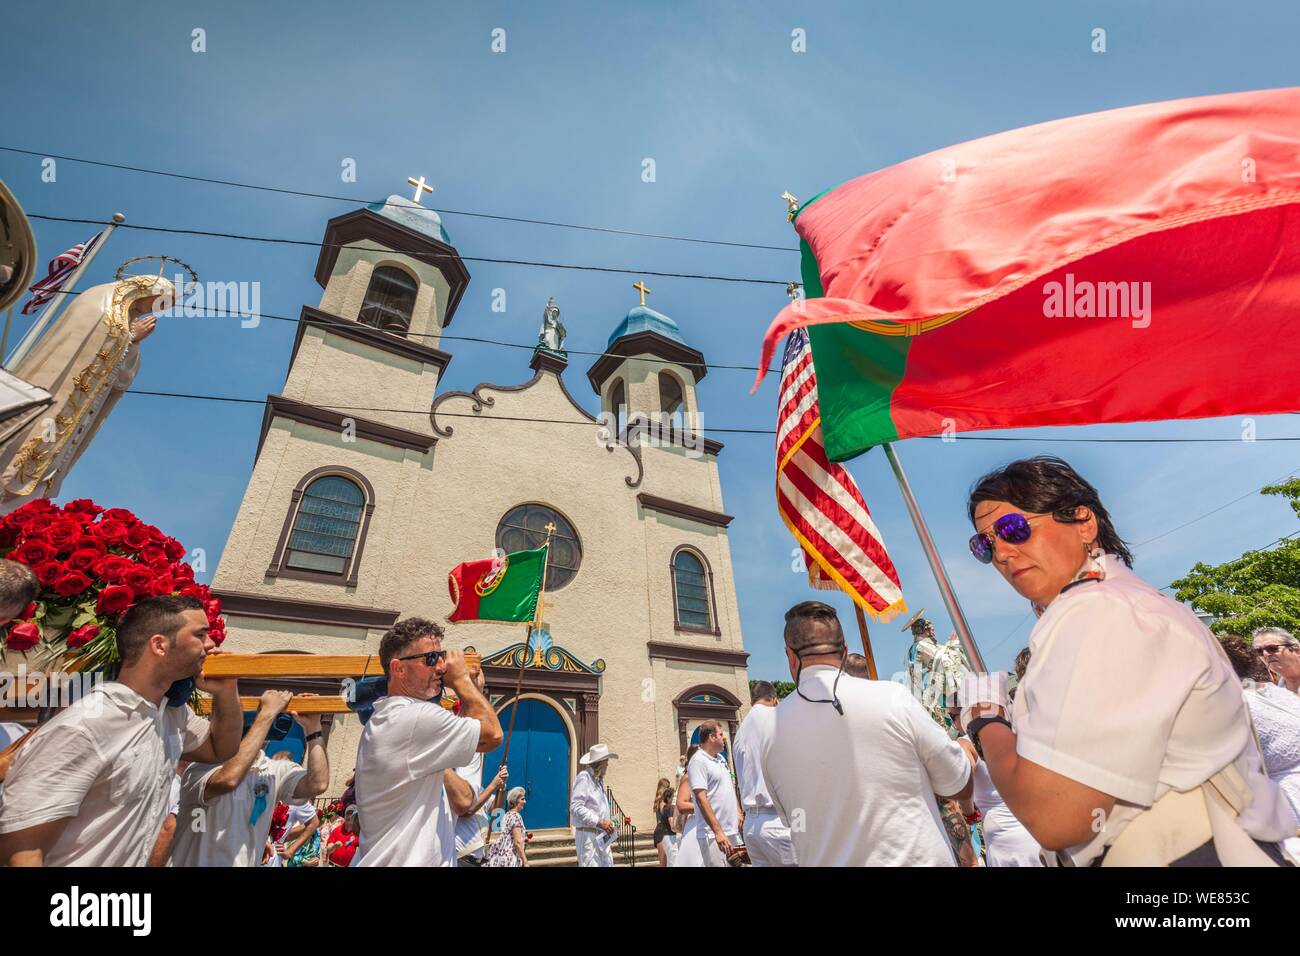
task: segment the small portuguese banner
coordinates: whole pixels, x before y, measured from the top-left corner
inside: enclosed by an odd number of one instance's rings
[[[528,622],[534,620],[545,565],[546,547],[512,553],[502,558],[490,558],[460,564],[449,573],[449,592],[456,609],[447,617],[451,621],[485,621]]]

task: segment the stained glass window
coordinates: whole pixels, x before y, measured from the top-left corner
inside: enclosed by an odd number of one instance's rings
[[[548,556],[545,589],[550,591],[562,588],[575,576],[582,559],[582,547],[572,526],[561,514],[543,505],[531,503],[518,506],[510,511],[501,520],[496,531],[496,546],[507,553],[540,548],[547,540],[546,524],[554,523],[555,527]]]
[[[351,480],[338,476],[326,476],[315,480],[304,490],[288,541],[285,567],[343,575],[346,571],[354,551],[365,504],[364,492]]]
[[[673,564],[678,626],[710,630],[712,625],[707,574],[699,557],[690,551],[682,550],[677,553]]]

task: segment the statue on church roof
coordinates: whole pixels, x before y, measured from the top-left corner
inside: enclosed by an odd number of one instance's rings
[[[544,309],[542,323],[536,349],[567,357],[567,353],[564,349],[566,330],[560,319],[560,310],[555,302],[554,297],[548,297],[548,302]]]

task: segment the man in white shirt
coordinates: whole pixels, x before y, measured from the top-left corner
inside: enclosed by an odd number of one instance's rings
[[[413,617],[395,624],[380,642],[379,657],[388,682],[388,695],[377,701],[359,742],[355,783],[362,832],[352,866],[455,866],[455,818],[444,791],[444,772],[468,765],[476,754],[495,749],[504,739],[496,713],[474,684],[461,651],[442,650],[443,628],[435,622]],[[445,682],[461,700],[461,715],[457,717],[439,703]]]
[[[710,719],[699,726],[699,748],[688,765],[687,774],[696,809],[696,826],[688,829],[684,837],[698,839],[705,867],[725,867],[740,841],[740,813],[734,784],[725,758],[722,753],[726,743],[720,724]]]
[[[778,705],[772,741],[762,759],[763,776],[783,821],[789,826],[799,866],[955,866],[955,860],[934,798],[966,800],[971,796],[975,752],[949,738],[908,690],[899,684],[842,676],[847,651],[842,629],[833,607],[810,600],[787,611],[784,636],[788,663],[797,690]]]
[[[236,755],[219,766],[193,763],[182,777],[178,825],[171,856],[173,867],[252,867],[259,864],[277,802],[296,803],[311,800],[325,791],[329,782],[329,765],[323,741],[320,715],[294,715],[306,735],[305,768],[288,760],[271,761],[262,752],[276,717],[286,708],[293,696],[291,691],[269,690],[262,694],[259,709],[243,738]]]
[[[609,759],[617,759],[618,755],[610,751],[607,745],[598,743],[580,758],[579,763],[584,769],[579,772],[572,788],[570,810],[570,824],[574,827],[577,857],[579,867],[613,867],[612,845],[616,837],[615,828],[610,818],[611,812],[609,800],[604,781]]]
[[[766,681],[757,681],[751,689],[751,710],[739,727],[733,746],[733,756],[744,815],[743,838],[752,865],[758,867],[791,867],[797,865],[789,828],[782,822],[770,795],[762,774],[761,757],[770,744],[775,727],[778,699],[774,686]]]
[[[122,667],[117,680],[100,685],[51,719],[26,744],[10,769],[0,807],[0,864],[36,866],[144,866],[164,820],[171,780],[180,757],[217,764],[235,754],[243,721],[235,680],[201,677],[204,660],[216,647],[208,635],[208,619],[200,600],[184,597],[154,597],[137,602],[123,617],[115,634]],[[214,695],[211,722],[198,718],[188,705],[166,706],[165,696],[174,682],[194,676],[197,688]]]

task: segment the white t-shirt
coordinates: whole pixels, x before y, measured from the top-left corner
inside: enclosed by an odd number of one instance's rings
[[[181,782],[181,807],[171,853],[171,865],[186,867],[250,867],[258,865],[270,830],[274,808],[279,801],[287,802],[307,772],[305,768],[289,760],[271,760],[260,752],[243,780],[232,791],[210,797],[206,792],[208,781],[221,767],[207,764],[194,764],[187,768]]]
[[[8,833],[71,816],[58,840],[43,859],[46,866],[145,866],[165,817],[170,786],[179,758],[204,743],[211,731],[207,720],[197,717],[188,705],[160,708],[124,684],[116,681],[103,683],[51,718],[22,749],[11,767],[0,803],[0,833]]]
[[[723,832],[730,837],[738,835],[740,830],[738,806],[733,782],[724,757],[720,754],[711,756],[701,748],[692,758],[688,766],[689,785],[694,796],[695,791],[703,789],[719,825]],[[712,832],[700,813],[697,800],[697,836],[710,836]]]
[[[486,831],[489,822],[487,806],[470,815],[457,817],[455,825],[455,854],[457,859],[467,855],[482,857]],[[482,753],[476,753],[469,765],[455,769],[456,774],[470,786],[476,800],[482,792],[482,777],[483,757]]]
[[[964,750],[931,718],[925,708],[900,684],[841,676],[837,692],[845,713],[841,716],[830,703],[813,703],[793,693],[778,705],[775,732],[763,760],[764,778],[782,819],[790,828],[799,866],[954,866],[956,862],[941,819],[935,795],[954,795],[964,787],[972,770]],[[837,668],[819,665],[802,669],[799,689],[813,701],[830,699]]]
[[[455,818],[445,797],[442,772],[471,763],[479,745],[480,725],[477,720],[457,717],[437,703],[401,696],[381,697],[362,733],[358,749],[355,784],[361,831],[353,866],[455,866]]]
[[[1257,840],[1275,841],[1291,835],[1294,817],[1277,787],[1264,774],[1250,734],[1240,682],[1220,646],[1192,611],[1146,584],[1113,555],[1104,555],[1099,562],[1106,574],[1105,580],[1083,582],[1068,589],[1051,603],[1030,634],[1031,660],[1016,695],[1012,718],[1019,756],[1120,800],[1095,838],[1065,851],[1077,866],[1087,865],[1139,813],[1170,790],[1192,790],[1245,752],[1253,801],[1238,821]]]
[[[287,846],[292,843],[291,835],[296,826],[309,824],[318,815],[313,802],[309,800],[299,804],[287,804],[287,812],[284,832],[281,841]],[[261,865],[268,867],[282,867],[286,866],[286,860],[272,851]],[[269,839],[270,822],[268,820],[268,837]],[[278,763],[287,761],[272,761]]]
[[[762,773],[761,757],[770,744],[776,724],[776,707],[756,704],[751,709],[738,729],[733,745],[733,757],[742,804],[746,812],[772,810],[774,806]]]
[[[29,728],[20,723],[0,721],[0,752],[2,752],[19,739],[24,736]],[[0,784],[0,794],[3,794],[3,784]]]

